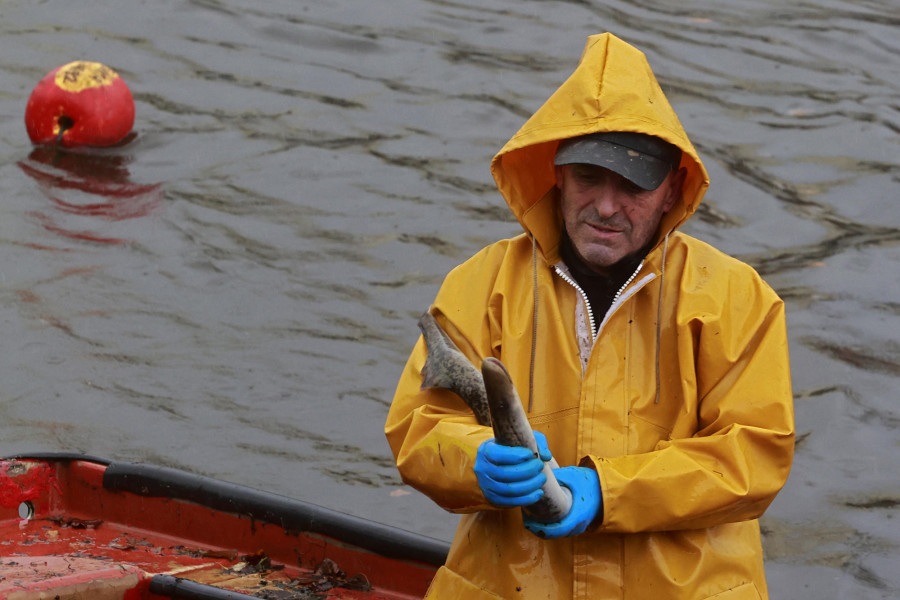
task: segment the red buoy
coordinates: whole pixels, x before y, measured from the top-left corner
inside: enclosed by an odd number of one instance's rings
[[[37,84],[28,100],[25,113],[25,125],[31,141],[36,144],[57,143],[65,147],[84,146],[109,146],[121,142],[130,132],[134,122],[135,110],[132,94],[123,80],[113,69],[96,62],[75,61],[52,70]]]

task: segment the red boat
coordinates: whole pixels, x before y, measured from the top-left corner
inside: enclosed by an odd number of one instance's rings
[[[113,462],[81,455],[45,454],[0,459],[0,600],[57,599],[126,600],[176,598],[203,600],[261,598],[292,600],[333,599],[384,600],[421,598],[448,551],[448,543],[292,499],[168,468],[137,463]]]

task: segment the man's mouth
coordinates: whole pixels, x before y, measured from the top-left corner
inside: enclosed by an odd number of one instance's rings
[[[614,234],[620,233],[623,231],[621,229],[600,224],[587,223],[589,226],[597,232],[601,234],[609,235]]]

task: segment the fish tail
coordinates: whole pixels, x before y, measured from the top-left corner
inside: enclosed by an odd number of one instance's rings
[[[425,311],[420,317],[417,324],[422,334],[427,350],[426,360],[422,368],[421,372],[423,380],[421,385],[421,389],[436,388],[446,388],[448,384],[440,379],[440,369],[433,368],[433,362],[432,357],[436,349],[435,346],[443,337],[443,333],[434,318],[429,311]]]
[[[436,372],[439,371],[431,367],[431,357],[428,356],[421,370],[422,380],[421,389],[438,388],[443,388],[447,389],[447,385]]]

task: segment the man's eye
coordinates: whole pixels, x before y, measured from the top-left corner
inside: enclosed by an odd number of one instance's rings
[[[643,194],[648,191],[631,182],[623,179],[622,186],[623,191],[627,194],[633,196],[638,196]]]
[[[593,185],[604,182],[606,180],[606,176],[604,172],[599,170],[595,170],[576,170],[574,173],[576,179],[581,183]]]

